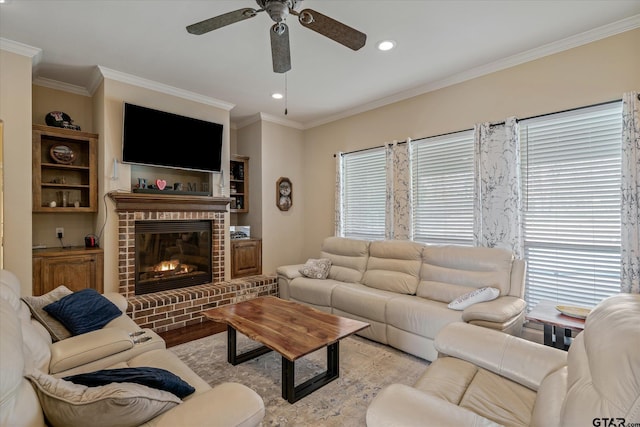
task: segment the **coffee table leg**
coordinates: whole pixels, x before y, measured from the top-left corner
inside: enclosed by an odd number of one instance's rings
[[[269,347],[263,346],[253,349],[241,354],[237,354],[237,350],[236,331],[232,326],[228,325],[227,328],[227,358],[228,362],[235,366],[236,365],[252,359],[272,351]]]
[[[327,346],[327,370],[300,384],[301,385],[295,386],[295,362],[289,360],[282,356],[282,397],[290,403],[294,403],[318,389],[339,377],[339,341]]]

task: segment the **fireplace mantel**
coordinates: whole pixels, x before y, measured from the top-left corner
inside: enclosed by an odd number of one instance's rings
[[[107,194],[116,204],[116,212],[135,211],[168,211],[172,210],[181,211],[209,211],[226,212],[231,199],[226,197],[219,197],[188,195],[158,194],[140,193],[111,192]]]

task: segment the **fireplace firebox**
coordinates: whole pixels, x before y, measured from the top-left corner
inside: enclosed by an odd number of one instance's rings
[[[179,221],[135,221],[135,293],[138,295],[208,283],[212,282],[212,221],[189,220]]]

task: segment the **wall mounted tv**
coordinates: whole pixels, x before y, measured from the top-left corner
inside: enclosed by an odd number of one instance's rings
[[[220,172],[221,164],[223,133],[223,125],[216,123],[178,115],[128,103],[124,103],[122,158],[123,163],[147,165],[208,172]]]

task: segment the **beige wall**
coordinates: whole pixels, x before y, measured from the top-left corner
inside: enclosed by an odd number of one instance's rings
[[[381,145],[385,142],[410,138],[416,139],[448,132],[472,128],[474,124],[486,121],[501,121],[508,116],[527,117],[618,99],[627,91],[640,89],[640,29],[631,31],[501,71],[311,129],[305,132],[305,147],[302,160],[304,167],[304,192],[307,196],[304,207],[304,249],[290,262],[303,262],[309,257],[317,256],[319,246],[324,238],[334,234],[334,187],[335,165],[333,154],[339,151],[348,151]]]
[[[263,274],[273,274],[278,266],[290,264],[292,259],[296,259],[301,252],[304,238],[303,218],[307,196],[304,190],[304,173],[305,165],[297,159],[302,159],[303,149],[303,131],[294,129],[270,122],[262,122],[262,160],[261,165],[262,184],[261,192],[262,204]],[[288,177],[292,183],[292,207],[287,211],[280,211],[276,205],[276,182],[281,177]]]
[[[223,124],[224,128],[223,143],[222,164],[229,164],[230,123],[229,112],[223,109],[113,80],[105,79],[97,94],[103,101],[103,114],[97,118],[97,126],[101,129],[99,157],[99,170],[100,194],[121,189],[131,190],[132,165],[120,164],[118,168],[118,179],[114,180],[112,171],[113,159],[121,160],[123,101],[160,110]],[[102,203],[100,207],[100,217],[106,222],[101,242],[105,252],[105,292],[117,292],[118,286],[117,278],[118,268],[117,218],[114,210],[115,204],[108,197],[106,212]],[[226,179],[226,190],[228,194],[228,175]],[[226,224],[229,220],[227,213]],[[225,262],[229,263],[229,256]],[[228,264],[225,271],[229,271]]]
[[[31,82],[32,70],[32,58],[0,49],[0,118],[4,123],[3,155],[4,165],[4,187],[2,205],[4,213],[4,267],[17,275],[21,282],[23,295],[31,295],[32,275],[32,266],[31,257],[32,253],[31,200],[32,185],[31,162],[31,148],[32,86]]]
[[[521,65],[308,130],[299,131],[266,121],[257,122],[234,132],[234,151],[251,157],[250,164],[252,198],[249,215],[238,217],[238,223],[251,223],[253,235],[263,238],[264,273],[273,272],[278,265],[304,261],[310,257],[318,257],[321,241],[334,233],[334,202],[335,152],[378,146],[389,141],[424,137],[473,127],[474,123],[503,120],[507,116],[527,117],[621,98],[622,92],[640,89],[640,29],[622,34]],[[228,162],[230,145],[229,111],[111,80],[103,82],[90,101],[79,95],[65,95],[57,99],[52,89],[31,87],[31,58],[0,50],[0,117],[4,122],[4,182],[5,244],[4,265],[20,276],[24,294],[31,294],[31,250],[32,240],[31,205],[31,120],[44,120],[42,114],[54,109],[64,110],[83,128],[100,134],[99,171],[99,197],[107,191],[130,188],[131,172],[129,165],[119,165],[119,180],[111,180],[113,157],[120,159],[122,100],[225,124],[223,164]],[[90,227],[98,231],[107,217],[101,244],[105,249],[105,292],[117,289],[117,231],[113,203],[108,199],[106,211],[100,199],[100,211]],[[293,181],[294,205],[289,212],[280,212],[275,205],[275,181],[281,176],[287,176]],[[48,223],[41,227],[46,235],[55,224]],[[32,89],[38,105],[32,110]],[[32,229],[41,232],[37,223]],[[225,186],[228,193],[228,173]]]

